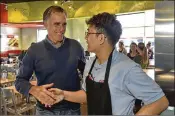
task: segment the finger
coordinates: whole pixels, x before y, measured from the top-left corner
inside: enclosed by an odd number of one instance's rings
[[[56,91],[57,90],[51,90],[49,89],[47,90],[55,95],[57,94]]]
[[[51,105],[49,105],[45,104],[46,109],[47,107],[51,107]]]
[[[61,95],[62,91],[61,89],[54,88],[50,88],[49,90],[50,92],[54,92],[59,95],[60,93]]]
[[[48,90],[48,91],[53,92],[57,91],[56,90],[56,88],[51,88],[49,89]]]
[[[44,104],[49,105],[53,105],[55,101],[56,100],[52,98],[43,92],[42,92],[40,97],[40,101]]]
[[[64,98],[64,96],[62,95],[58,95],[56,99],[56,103],[57,103],[63,100]]]
[[[52,97],[51,97],[47,95],[47,97],[46,101],[47,105],[53,105],[56,100],[56,96],[54,100]]]
[[[54,104],[55,101],[49,100],[48,99],[45,101],[46,107],[48,107]]]
[[[46,103],[45,105],[46,109],[48,105]]]
[[[47,88],[51,88],[54,84],[55,83],[49,83],[51,84],[46,84],[42,86],[47,89]]]
[[[48,96],[55,100],[55,96],[56,97],[54,93],[49,91],[45,89],[43,92]]]
[[[64,97],[63,95],[60,95],[60,99],[61,101],[65,98]]]
[[[40,104],[44,104],[43,100],[40,100],[40,99],[38,100],[42,103]]]

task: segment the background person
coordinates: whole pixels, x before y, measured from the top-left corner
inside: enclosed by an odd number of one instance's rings
[[[123,41],[119,41],[119,45],[118,43],[119,47],[119,50],[117,50],[121,53],[125,53],[123,54],[127,55],[127,52],[124,45]]]

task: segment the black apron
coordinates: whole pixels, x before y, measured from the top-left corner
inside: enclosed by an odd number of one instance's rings
[[[110,69],[112,59],[112,55],[113,51],[112,51],[108,59],[105,75],[105,78],[104,83],[100,82],[95,82],[92,77],[91,72],[93,68],[97,58],[94,59],[96,60],[94,60],[87,77],[86,78],[86,87],[87,99],[88,111],[88,115],[112,115],[112,110],[111,99],[110,92],[108,84],[108,81]]]

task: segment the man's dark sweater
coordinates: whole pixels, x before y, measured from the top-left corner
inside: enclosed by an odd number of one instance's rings
[[[37,80],[37,84],[38,86],[46,84],[54,83],[54,88],[58,88],[63,90],[74,91],[80,90],[80,83],[77,71],[77,67],[79,59],[84,61],[84,53],[83,49],[80,44],[80,43],[75,40],[71,39],[65,38],[64,43],[61,47],[57,48],[54,47],[46,38],[46,39],[38,43],[32,45],[27,52],[20,67],[19,73],[16,78],[15,85],[15,86],[18,91],[26,96],[28,96],[31,85],[29,82],[30,77],[32,76],[34,70]],[[63,100],[63,101],[59,103],[54,105],[52,108],[78,108],[79,104],[74,103]],[[42,108],[44,108],[44,105],[43,105],[38,101],[37,105]]]

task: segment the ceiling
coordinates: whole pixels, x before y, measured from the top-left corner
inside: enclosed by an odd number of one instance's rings
[[[2,3],[15,3],[26,2],[39,1],[50,1],[48,0],[1,0]],[[49,0],[51,1],[53,0]]]
[[[67,11],[69,19],[70,18],[75,18],[84,17],[88,17],[98,13],[105,12],[113,13],[113,14],[130,12],[141,11],[143,10],[154,9],[155,3],[155,1],[109,1],[100,0],[96,1],[88,0],[90,1],[67,0],[63,0],[66,1],[70,1],[68,2],[62,2],[64,1],[62,0],[58,0],[57,2],[50,0],[51,1],[41,0],[36,1],[34,0],[0,0],[3,2],[8,4],[7,8],[8,12],[8,22],[13,23],[23,23],[37,21],[42,21],[42,17],[44,10],[48,7],[52,5],[58,5],[62,7]]]

